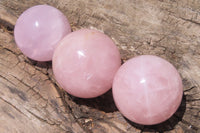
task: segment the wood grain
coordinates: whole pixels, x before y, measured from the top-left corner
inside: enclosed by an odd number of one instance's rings
[[[89,132],[100,133],[124,133],[122,132],[135,133],[161,132],[170,133],[200,133],[200,0],[116,0],[75,0],[0,0],[0,133],[60,133],[64,132],[75,133]],[[30,7],[39,4],[49,4],[61,10],[68,18],[71,24],[73,30],[84,28],[94,28],[102,31],[113,39],[119,48],[123,62],[134,56],[144,54],[150,54],[157,55],[166,59],[174,65],[180,73],[183,80],[184,88],[184,95],[181,105],[176,113],[167,121],[158,125],[150,126],[146,126],[138,125],[129,121],[122,116],[114,104],[111,91],[97,98],[91,99],[81,99],[68,95],[56,82],[52,73],[51,62],[44,63],[33,61],[25,57],[16,46],[13,35],[13,31],[16,20],[23,11]]]

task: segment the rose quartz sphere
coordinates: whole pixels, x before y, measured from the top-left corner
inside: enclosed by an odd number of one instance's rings
[[[30,58],[34,60],[41,61],[48,61],[52,60],[53,53],[56,46],[61,39],[66,35],[71,32],[70,24],[69,23],[66,17],[57,9],[53,7],[46,5],[38,5],[28,9],[23,13],[21,15],[18,19],[15,26],[14,33],[15,40],[17,45],[24,54]]]
[[[122,65],[116,74],[113,83],[113,95],[115,103],[119,110],[125,117],[134,122],[140,124],[147,125],[151,125],[160,123],[166,120],[172,116],[175,112],[179,106],[181,102],[183,93],[182,81],[179,74],[172,64],[161,58],[156,56],[148,55],[143,55],[131,59]]]
[[[95,30],[83,29],[74,32],[66,36],[60,43],[58,47],[57,47],[53,56],[53,71],[56,79],[59,84],[70,94],[77,97],[84,98],[91,98],[99,96],[107,91],[111,88],[114,76],[121,64],[120,54],[116,46],[110,38],[104,34]]]

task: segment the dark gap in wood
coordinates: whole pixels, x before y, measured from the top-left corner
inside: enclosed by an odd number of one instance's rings
[[[114,100],[112,94],[112,89],[109,90],[109,91],[102,95],[96,98],[84,99],[75,97],[71,95],[70,96],[74,102],[80,105],[85,105],[89,107],[97,109],[103,111],[107,113],[111,113],[116,111],[118,110],[114,102]]]
[[[63,103],[66,110],[73,116],[74,120],[75,121],[79,124],[80,128],[81,126],[84,131],[85,129],[85,132],[89,132],[89,130],[83,127],[83,125],[78,121],[73,113],[73,110],[69,105],[65,99],[65,95],[67,95],[67,93],[62,89],[54,82],[53,83],[52,79],[48,76],[50,80],[54,85],[54,87],[55,87],[57,92],[58,92]]]
[[[2,19],[0,19],[0,26],[7,30],[7,32],[11,34],[12,35],[13,35],[14,29],[14,25],[13,25],[10,23]]]

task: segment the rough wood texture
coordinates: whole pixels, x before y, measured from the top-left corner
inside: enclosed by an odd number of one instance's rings
[[[146,132],[195,133],[200,133],[200,35],[200,0],[98,0],[39,0],[0,0],[0,97],[0,133],[60,133],[64,132],[75,133],[89,132],[102,133],[119,133],[128,132],[133,133]],[[111,91],[100,97],[93,99],[81,99],[70,96],[57,85],[52,75],[51,62],[41,63],[29,60],[16,47],[13,36],[13,28],[17,18],[25,9],[38,4],[49,4],[61,10],[68,18],[74,30],[82,28],[95,28],[103,31],[108,35],[113,38],[120,50],[123,61],[135,56],[143,54],[152,54],[161,56],[169,61],[177,67],[182,77],[184,85],[184,95],[182,103],[178,111],[167,121],[161,124],[153,126],[143,126],[135,124],[127,120],[119,113],[114,104],[112,97]]]

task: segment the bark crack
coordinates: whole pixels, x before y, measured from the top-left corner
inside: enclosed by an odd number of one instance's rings
[[[14,29],[14,25],[5,20],[0,18],[0,26],[2,29],[10,34],[13,34]]]
[[[62,124],[60,123],[56,123],[51,121],[50,123],[48,120],[44,119],[39,116],[35,114],[29,110],[26,109],[27,113],[28,112],[33,116],[40,121],[45,123],[51,126],[56,126],[63,130],[64,131],[69,131],[65,129],[60,126]],[[52,122],[52,123],[51,124],[51,122]]]
[[[8,104],[12,107],[17,111],[23,115],[27,117],[29,117],[25,114],[19,109],[11,103],[10,102],[6,100],[1,97],[0,98],[1,100]]]
[[[53,84],[57,91],[60,95],[60,97],[59,97],[62,101],[63,102],[63,106],[69,110],[69,112],[72,116],[75,121],[76,122],[77,122],[80,127],[86,132],[88,132],[86,130],[78,120],[78,118],[77,120],[74,114],[73,115],[73,110],[70,106],[66,101],[65,99],[65,95],[61,90],[56,83],[52,81],[52,79],[48,76],[51,83]]]
[[[195,24],[199,26],[200,26],[200,22],[195,21],[191,19],[187,19],[182,17],[179,18],[181,19],[188,22]]]

